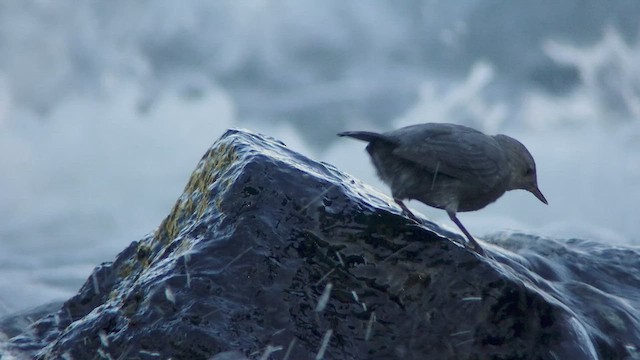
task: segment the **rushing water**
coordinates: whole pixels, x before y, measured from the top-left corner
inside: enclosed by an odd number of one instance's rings
[[[479,236],[511,228],[557,238],[581,238],[620,245],[637,245],[640,226],[634,206],[640,202],[640,74],[639,5],[632,1],[586,6],[576,0],[558,4],[550,0],[528,4],[493,1],[470,1],[459,7],[444,1],[403,2],[281,1],[190,1],[89,2],[63,1],[5,1],[0,6],[0,315],[71,296],[98,262],[111,260],[120,249],[155,228],[169,211],[202,153],[229,126],[247,127],[280,139],[297,151],[333,164],[386,191],[376,178],[360,143],[333,138],[337,130],[388,129],[413,123],[432,121],[465,123],[491,133],[505,132],[525,142],[537,160],[540,186],[551,205],[545,207],[528,194],[514,192],[480,212],[459,215],[468,228]],[[444,213],[409,203],[438,222],[449,225]]]

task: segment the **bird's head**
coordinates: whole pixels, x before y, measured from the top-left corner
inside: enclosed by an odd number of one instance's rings
[[[509,190],[518,189],[522,189],[530,192],[544,204],[548,204],[547,200],[538,188],[536,168],[535,162],[532,156],[524,145],[515,139],[505,135],[497,135],[493,137],[498,141],[505,151],[511,172],[510,182],[508,188]]]

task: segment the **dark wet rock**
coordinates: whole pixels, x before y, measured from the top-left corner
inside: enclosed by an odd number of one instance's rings
[[[58,311],[34,323],[28,331],[10,340],[11,351],[42,359],[70,358],[201,359],[312,359],[322,351],[325,359],[637,359],[639,342],[640,260],[639,251],[578,242],[560,242],[516,234],[494,237],[486,248],[492,258],[481,257],[457,245],[458,237],[428,223],[420,227],[400,215],[389,199],[326,164],[317,163],[288,149],[277,141],[244,131],[230,129],[204,156],[172,211],[155,232],[126,248],[113,262],[99,265],[78,293]]]

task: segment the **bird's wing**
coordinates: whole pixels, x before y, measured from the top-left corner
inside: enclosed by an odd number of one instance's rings
[[[504,167],[506,162],[505,156],[499,144],[491,137],[470,128],[458,126],[446,126],[446,124],[436,124],[440,126],[424,127],[404,130],[401,134],[389,133],[400,143],[392,152],[403,159],[408,160],[423,167],[430,172],[443,174],[463,180],[474,179],[491,186],[500,180],[499,175],[505,171]]]

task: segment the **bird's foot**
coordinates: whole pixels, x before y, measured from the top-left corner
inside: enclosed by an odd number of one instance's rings
[[[471,250],[482,256],[486,255],[485,254],[485,251],[476,241],[475,244],[470,244],[469,242],[465,242],[465,246],[466,248]]]
[[[421,225],[423,224],[422,220],[421,220],[414,215],[406,206],[401,200],[394,198],[394,201],[400,206],[402,210],[402,214]]]
[[[411,213],[403,212],[402,214],[409,218],[410,219],[418,223],[419,224],[423,224],[423,221],[415,216],[415,215]]]

